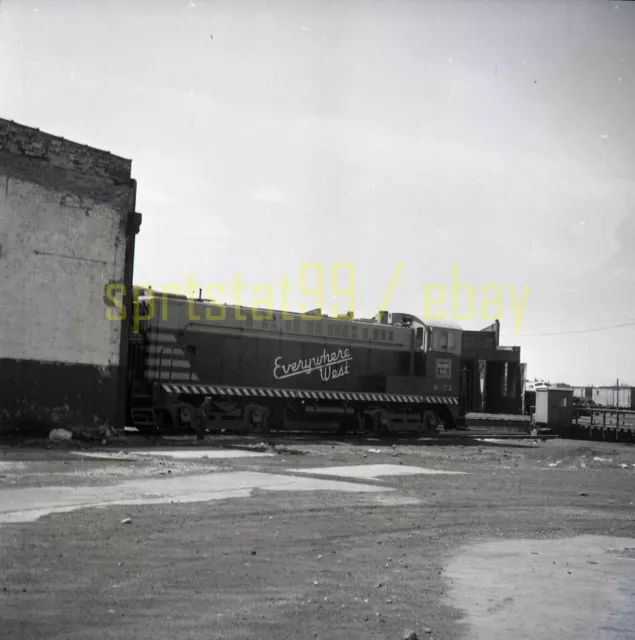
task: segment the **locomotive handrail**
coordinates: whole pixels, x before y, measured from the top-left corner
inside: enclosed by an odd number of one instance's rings
[[[183,328],[178,330],[178,332],[181,336],[185,335],[187,329],[192,326],[199,326],[203,328],[210,329],[210,325],[202,323],[194,322],[188,322]],[[230,330],[237,330],[241,332],[245,331],[245,328],[241,326],[237,327],[231,327]],[[217,330],[225,328],[216,326],[211,329]]]
[[[191,325],[195,325],[199,323],[189,322],[183,327],[183,328],[179,330],[180,335],[184,335],[186,331]]]

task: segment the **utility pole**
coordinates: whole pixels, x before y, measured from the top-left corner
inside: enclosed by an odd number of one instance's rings
[[[618,408],[619,408],[619,377],[616,381],[616,388],[615,407]]]

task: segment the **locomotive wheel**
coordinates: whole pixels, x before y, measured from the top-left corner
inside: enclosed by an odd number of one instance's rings
[[[259,432],[268,429],[267,424],[269,409],[258,405],[247,405],[243,413],[243,421],[242,419],[243,426],[247,431],[249,433]]]
[[[357,410],[353,420],[354,424],[353,428],[356,433],[361,433],[364,431],[365,423],[365,416],[363,410]]]
[[[423,436],[432,433],[436,432],[437,428],[437,424],[436,415],[429,411],[425,410],[422,414],[417,431],[419,436]]]
[[[384,410],[378,410],[373,413],[372,418],[372,430],[375,435],[380,436],[386,435],[388,431],[387,427],[388,417]]]
[[[204,407],[194,407],[193,405],[184,403],[178,410],[181,422],[186,425],[196,432],[197,441],[200,441],[204,439],[206,432],[205,412]]]
[[[198,412],[196,408],[192,405],[187,403],[182,403],[177,409],[179,417],[179,422],[183,424],[193,426],[195,425]]]
[[[337,432],[340,436],[345,434],[354,428],[353,422],[352,418],[355,416],[345,415],[335,419],[337,426]]]
[[[243,414],[242,427],[249,433],[255,432],[255,426],[254,419],[255,409],[251,406],[247,406]]]
[[[443,423],[444,428],[446,431],[453,430],[457,428],[457,426],[452,415],[450,411],[447,407],[443,406],[444,407],[439,407],[436,411],[437,416]]]
[[[155,413],[155,418],[157,427],[159,431],[171,431],[174,427],[174,420],[172,414],[169,410],[165,409],[158,409]]]
[[[267,414],[266,428],[268,433],[272,429],[280,431],[284,431],[286,427],[286,404],[275,402],[269,407]]]
[[[261,418],[260,422],[259,427],[257,431],[267,435],[270,431],[269,426],[270,410],[267,406]]]

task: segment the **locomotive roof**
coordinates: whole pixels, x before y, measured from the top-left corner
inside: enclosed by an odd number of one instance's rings
[[[457,323],[450,319],[429,318],[425,316],[421,317],[418,317],[412,314],[399,312],[401,313],[392,313],[392,317],[403,317],[410,318],[415,321],[429,327],[434,328],[450,329],[455,330],[462,331],[462,327]]]
[[[154,298],[159,298],[163,297],[174,300],[175,299],[185,302],[190,300],[201,303],[214,304],[233,307],[233,305],[218,301],[206,299],[200,299],[170,292],[162,292],[151,288],[138,297],[141,299]],[[425,316],[419,317],[409,313],[393,313],[392,316],[403,316],[408,317],[426,326],[433,328],[441,328],[462,331],[462,327],[456,322],[449,319],[429,318]],[[352,318],[352,322],[368,322],[374,324],[383,324],[373,319]],[[287,312],[292,316],[301,316],[303,312]],[[281,312],[278,310],[270,310],[274,312]]]
[[[457,330],[461,331],[462,327],[456,322],[452,320],[448,319],[427,318],[424,316],[421,320],[422,323],[427,326],[437,328],[441,328]]]

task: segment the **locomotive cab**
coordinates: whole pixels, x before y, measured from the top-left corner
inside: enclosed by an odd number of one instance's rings
[[[450,326],[428,326],[429,334],[428,351],[433,351],[452,354],[459,356],[461,351],[460,346],[460,341],[461,331]]]
[[[461,346],[462,328],[452,320],[419,318],[409,314],[396,313],[391,315],[393,323],[409,328],[413,331],[411,370],[411,375],[419,379],[425,379],[425,394],[453,395],[457,394],[459,385]]]
[[[387,376],[386,381],[386,390],[391,393],[412,393],[424,398],[420,406],[427,416],[433,415],[436,425],[440,421],[446,429],[455,428],[458,415],[460,391],[460,368],[462,328],[451,320],[419,318],[410,314],[392,313],[390,320],[392,325],[406,328],[411,331],[410,346],[410,366],[408,371],[401,375]]]

